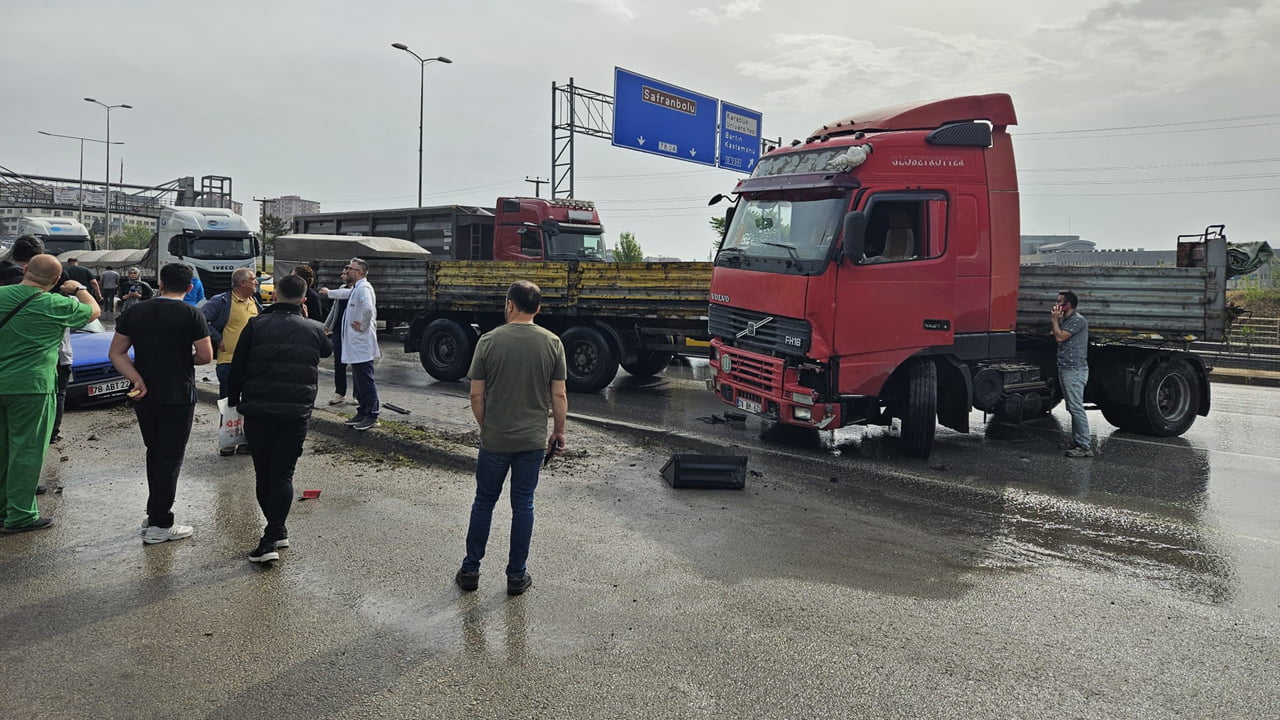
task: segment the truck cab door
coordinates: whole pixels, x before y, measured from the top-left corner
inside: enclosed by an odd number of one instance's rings
[[[904,360],[926,348],[951,345],[954,339],[955,265],[953,254],[947,251],[948,221],[948,199],[945,193],[895,191],[866,194],[862,209],[864,222],[848,225],[861,235],[844,239],[844,250],[836,281],[835,355],[841,359],[838,374],[839,391],[844,394],[877,395],[885,381]]]

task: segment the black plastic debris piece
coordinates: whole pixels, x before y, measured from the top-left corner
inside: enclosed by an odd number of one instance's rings
[[[660,471],[672,488],[733,489],[741,489],[745,487],[747,457],[734,455],[716,455],[674,454]]]

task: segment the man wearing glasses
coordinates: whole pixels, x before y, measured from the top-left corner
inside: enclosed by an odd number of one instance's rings
[[[352,284],[351,289],[320,290],[320,294],[334,300],[347,300],[347,305],[343,317],[340,331],[340,361],[351,368],[354,393],[357,403],[357,413],[345,423],[361,432],[377,426],[380,407],[374,376],[374,361],[381,357],[376,334],[376,293],[367,279],[368,263],[359,258],[352,258],[346,268],[347,277]]]

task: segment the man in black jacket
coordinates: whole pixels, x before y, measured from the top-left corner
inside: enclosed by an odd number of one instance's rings
[[[228,403],[238,408],[244,419],[244,431],[255,467],[257,499],[267,523],[263,536],[248,558],[253,562],[268,562],[279,559],[278,550],[290,545],[285,523],[293,498],[293,474],[306,436],[318,385],[318,362],[332,353],[332,345],[320,322],[302,317],[301,306],[305,300],[306,282],[298,276],[286,276],[276,286],[277,301],[248,323],[237,342],[228,379]]]

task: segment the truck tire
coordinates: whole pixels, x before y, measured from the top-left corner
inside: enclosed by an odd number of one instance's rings
[[[469,369],[477,339],[475,332],[469,325],[465,326],[449,319],[437,319],[430,323],[424,330],[419,347],[420,362],[429,375],[438,380],[445,381],[455,381],[465,376]]]
[[[621,367],[629,374],[638,377],[650,377],[659,373],[667,366],[674,357],[674,353],[666,351],[652,351],[643,353],[638,357],[636,362],[628,363],[622,363]]]
[[[1170,358],[1161,362],[1147,379],[1142,394],[1142,405],[1137,408],[1143,434],[1159,437],[1181,436],[1193,423],[1198,413],[1200,392],[1199,379],[1190,364],[1183,359]]]
[[[1139,408],[1129,405],[1108,403],[1099,405],[1103,417],[1111,424],[1121,430],[1142,434],[1146,434],[1145,427],[1139,420]]]
[[[584,326],[576,326],[568,329],[561,336],[567,360],[567,389],[573,392],[586,393],[594,393],[609,385],[616,376],[619,366],[617,358],[611,347],[603,335],[596,329]]]
[[[902,421],[902,440],[904,455],[916,458],[929,458],[936,433],[937,417],[937,372],[935,364],[930,359],[917,359],[910,365],[908,379],[908,395]]]

